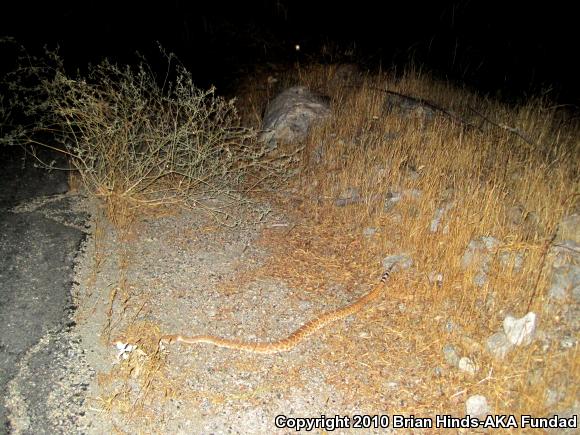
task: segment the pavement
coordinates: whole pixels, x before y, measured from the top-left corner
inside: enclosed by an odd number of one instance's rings
[[[75,424],[87,385],[88,370],[84,361],[82,346],[71,334],[73,305],[71,294],[75,258],[86,236],[86,226],[89,216],[77,207],[79,199],[73,195],[66,195],[68,174],[64,171],[48,171],[34,166],[35,160],[17,147],[0,147],[0,434],[19,433],[41,434],[76,433]],[[58,156],[43,154],[43,158],[60,160]],[[65,165],[61,158],[59,164]]]

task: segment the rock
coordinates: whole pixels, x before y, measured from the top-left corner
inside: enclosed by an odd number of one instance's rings
[[[392,267],[392,266],[396,264],[400,270],[408,269],[413,265],[413,261],[411,257],[407,254],[399,254],[397,255],[393,255],[385,257],[382,261],[383,268],[388,269]]]
[[[466,402],[466,414],[473,417],[478,418],[484,418],[488,415],[491,414],[491,410],[488,404],[486,397],[481,395],[473,395],[468,398]]]
[[[474,276],[473,281],[474,285],[478,287],[483,287],[487,281],[488,277],[487,272],[481,271]]]
[[[301,141],[306,137],[309,128],[313,122],[327,116],[330,112],[329,103],[319,96],[314,95],[306,88],[301,86],[297,86],[288,89],[281,93],[269,103],[265,113],[262,125],[263,132],[260,136],[260,140],[267,144],[268,148],[275,149],[280,142],[288,142]]]
[[[565,393],[557,389],[548,388],[545,392],[545,406],[550,407],[552,407],[565,398]]]
[[[566,264],[559,267],[552,267],[552,276],[550,286],[548,292],[549,297],[560,301],[564,300],[571,296],[575,299],[576,302],[580,302],[580,266],[570,264]]]
[[[571,240],[565,240],[553,245],[550,249],[550,255],[554,257],[553,266],[558,267],[572,263],[580,264],[580,244],[575,242]]]
[[[536,327],[536,313],[530,312],[523,317],[518,319],[510,315],[506,316],[503,322],[503,329],[510,343],[517,345],[529,345],[533,339]]]
[[[560,222],[558,226],[557,240],[570,240],[578,244],[580,243],[580,214],[572,214],[563,218]]]
[[[452,209],[455,205],[455,202],[447,202],[436,210],[433,218],[430,224],[430,232],[437,232],[442,219],[448,211]]]
[[[324,161],[325,155],[325,151],[324,147],[320,144],[319,144],[317,145],[316,145],[312,153],[312,162],[317,165],[319,165]]]
[[[497,332],[489,337],[487,340],[486,345],[488,352],[495,358],[500,360],[504,358],[510,352],[514,345],[508,339],[504,332]]]
[[[384,211],[387,212],[393,209],[398,202],[402,199],[402,193],[398,192],[389,191],[386,195],[384,206]]]
[[[385,99],[385,112],[397,112],[408,117],[416,117],[428,119],[432,119],[435,115],[434,110],[421,101],[414,98],[410,98],[403,95],[399,95],[394,93],[389,93]]]
[[[499,240],[490,236],[483,236],[470,241],[461,259],[461,268],[466,269],[476,265],[477,270],[473,280],[474,285],[481,287],[487,282],[487,275],[493,255],[500,244]]]
[[[461,260],[461,267],[465,269],[471,266],[476,261],[478,256],[483,260],[489,258],[489,254],[493,253],[500,243],[498,239],[488,236],[483,236],[476,239],[472,239],[469,243]]]
[[[513,267],[514,271],[518,272],[522,270],[524,259],[524,253],[520,251],[512,252],[506,251],[502,251],[499,255],[500,264],[505,268]]]
[[[444,328],[446,332],[450,333],[461,329],[456,323],[451,320],[448,320],[445,324]]]
[[[580,402],[577,398],[570,407],[563,409],[555,409],[554,412],[548,415],[549,418],[552,418],[556,416],[561,419],[567,419],[569,423],[567,428],[559,428],[550,430],[550,433],[558,434],[562,435],[569,434],[578,434],[578,415],[580,415]]]
[[[455,367],[457,367],[459,363],[460,359],[458,352],[456,347],[450,344],[448,344],[444,346],[443,351],[445,361],[449,364]]]
[[[571,337],[563,337],[560,341],[560,347],[563,349],[571,349],[575,347],[577,343],[577,341],[575,338]]]
[[[476,372],[477,374],[478,369],[476,365],[470,358],[466,357],[462,357],[458,362],[457,366],[460,370],[475,376]]]

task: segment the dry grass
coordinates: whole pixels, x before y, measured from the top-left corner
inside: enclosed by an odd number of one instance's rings
[[[532,310],[539,314],[541,329],[558,328],[558,317],[544,313],[549,266],[546,252],[562,216],[579,209],[579,126],[569,125],[558,110],[539,100],[513,108],[434,80],[418,71],[410,71],[401,78],[387,75],[365,77],[360,84],[347,86],[334,79],[338,67],[315,65],[301,68],[280,78],[279,87],[300,83],[331,97],[333,115],[312,129],[301,155],[300,175],[280,194],[255,193],[256,203],[264,196],[287,214],[293,225],[264,230],[260,242],[270,254],[264,264],[239,276],[230,285],[241,288],[245,282],[272,277],[321,297],[335,283],[354,289],[374,282],[379,274],[381,258],[406,251],[414,260],[414,268],[394,275],[386,296],[360,318],[347,338],[339,333],[328,338],[327,350],[307,364],[327,368],[325,380],[364,410],[421,415],[448,414],[463,415],[465,398],[473,394],[486,395],[496,414],[530,414],[539,416],[549,412],[545,399],[546,389],[568,384],[565,395],[556,406],[564,410],[577,398],[580,369],[577,347],[567,351],[550,348],[547,352],[537,343],[513,350],[504,361],[494,361],[485,350],[485,339],[500,329],[506,313],[521,316]],[[157,324],[133,323],[126,332],[126,342],[138,343],[143,353],[135,352],[113,372],[101,376],[103,409],[113,408],[135,419],[153,419],[165,399],[183,394],[179,386],[186,379],[165,379],[165,358],[156,348],[159,332]],[[472,283],[474,271],[461,269],[460,260],[470,240],[486,235],[502,240],[485,285],[480,289]],[[123,224],[118,255],[119,279],[111,293],[105,335],[110,331],[114,304],[123,316],[127,304],[126,273],[130,259],[124,245],[130,242],[130,226]],[[266,75],[253,83],[264,83],[264,87],[245,86],[239,113],[256,128],[267,100],[277,92],[273,85],[267,85]],[[259,388],[226,399],[259,404],[261,394],[283,388],[304,381],[282,363]],[[387,90],[429,100],[453,115],[387,106]],[[132,222],[130,208],[140,202],[117,201],[127,190],[129,180],[113,176],[125,188],[109,191],[109,215],[121,223]],[[476,362],[480,370],[473,377],[445,364],[442,348],[451,343]],[[526,257],[521,271],[501,265],[497,258],[504,252],[521,252]],[[192,404],[209,398],[214,404],[224,403],[227,395],[199,389],[189,399]],[[388,191],[420,192],[420,196],[406,195],[390,210],[382,207]],[[362,201],[338,208],[334,201],[351,188],[357,189]],[[430,230],[435,213],[445,204],[451,204],[437,232]],[[233,362],[241,372],[255,369],[259,357]],[[444,275],[441,287],[428,280],[433,272]],[[391,391],[385,384],[395,372],[398,385]],[[274,157],[256,169],[273,170]],[[375,228],[375,236],[363,237],[365,228]],[[161,186],[169,186],[177,180],[169,175]],[[294,155],[290,145],[280,156]],[[102,259],[95,258],[95,271]],[[173,113],[159,109],[161,116]]]
[[[578,350],[542,349],[540,341],[514,350],[502,361],[493,360],[485,349],[486,338],[500,329],[506,313],[522,316],[531,310],[539,314],[541,330],[558,328],[558,317],[544,312],[550,265],[545,254],[562,216],[578,209],[578,163],[580,145],[577,127],[567,125],[557,110],[538,100],[520,107],[508,107],[411,71],[402,78],[387,76],[367,77],[360,86],[345,86],[333,79],[337,67],[312,66],[282,77],[280,87],[300,83],[332,97],[333,115],[312,130],[302,154],[300,175],[287,190],[276,194],[255,193],[256,202],[264,196],[287,215],[292,225],[265,229],[259,242],[270,253],[262,266],[245,271],[223,287],[226,292],[250,282],[274,277],[306,293],[295,292],[296,298],[331,298],[333,284],[355,289],[375,282],[380,272],[379,261],[387,255],[406,252],[415,260],[412,269],[394,274],[385,296],[347,328],[341,323],[325,336],[324,350],[314,358],[305,358],[300,369],[317,369],[348,403],[354,403],[361,411],[428,416],[447,414],[463,416],[468,395],[485,394],[496,414],[530,414],[538,417],[554,410],[546,405],[546,389],[565,386],[566,395],[555,405],[564,410],[577,399],[580,370]],[[183,388],[189,378],[199,376],[199,367],[180,367],[179,377],[167,377],[164,357],[155,347],[160,332],[156,324],[134,323],[126,332],[126,341],[140,345],[144,353],[136,353],[108,375],[101,375],[103,409],[114,409],[144,427],[152,427],[165,400],[176,396],[195,407],[207,400],[216,405],[232,402],[261,406],[264,397],[304,385],[297,366],[274,363],[259,386],[237,392],[198,387],[194,390]],[[489,281],[480,289],[471,282],[475,271],[461,269],[460,260],[470,240],[487,234],[502,240],[489,274]],[[441,113],[431,116],[419,110],[386,109],[387,90],[427,99],[453,113],[453,118]],[[272,87],[254,88],[247,86],[240,100],[246,102],[241,111],[256,127],[264,106],[276,90]],[[442,349],[447,344],[454,344],[462,355],[470,357],[479,367],[475,375],[466,374],[445,363]],[[234,368],[243,374],[262,370],[260,357],[249,355],[229,360],[218,371]],[[406,196],[389,211],[382,207],[386,191],[420,191],[420,197]],[[499,264],[499,254],[523,252],[525,259],[522,270]],[[350,188],[357,188],[363,201],[339,208],[334,201]],[[431,222],[438,208],[451,203],[438,231],[430,232]],[[444,275],[441,287],[428,279],[432,272]],[[120,254],[121,278],[129,260]],[[363,237],[364,228],[376,228],[374,237]],[[504,127],[517,128],[517,134]]]
[[[496,414],[529,414],[539,416],[552,411],[546,404],[546,389],[565,386],[566,395],[557,404],[558,409],[567,409],[577,397],[580,368],[577,350],[542,349],[539,342],[513,350],[502,362],[492,359],[484,348],[487,337],[501,329],[502,320],[508,312],[520,317],[531,310],[539,313],[541,330],[558,328],[558,317],[544,313],[549,268],[545,253],[563,215],[578,209],[578,129],[565,124],[558,111],[537,100],[520,107],[508,107],[411,71],[401,78],[387,76],[367,77],[359,87],[345,86],[332,79],[337,67],[313,66],[282,78],[280,87],[300,83],[332,97],[333,114],[311,131],[302,156],[301,174],[286,191],[274,196],[263,194],[295,224],[264,230],[260,242],[270,254],[262,266],[246,271],[224,287],[225,292],[257,279],[273,277],[324,299],[335,283],[354,289],[376,281],[382,257],[406,251],[414,259],[414,268],[394,275],[385,297],[363,314],[344,334],[327,334],[323,353],[303,364],[320,369],[327,383],[362,410],[428,416],[439,414],[464,415],[467,396],[485,394]],[[195,405],[206,399],[217,405],[227,400],[258,404],[275,389],[303,383],[289,372],[287,366],[272,370],[264,386],[232,396],[202,389],[186,393],[176,386],[192,375],[183,368],[183,379],[163,380],[163,361],[157,356],[147,358],[136,356],[104,380],[111,401],[118,410],[138,404],[142,422],[151,417],[154,403],[175,395]],[[472,283],[474,271],[461,269],[460,260],[470,240],[487,234],[502,241],[491,267],[488,282],[480,289]],[[429,100],[455,114],[454,118],[444,114],[429,115],[417,110],[386,109],[384,89]],[[266,86],[255,89],[246,86],[241,111],[255,124],[274,89]],[[454,344],[463,356],[468,356],[479,366],[475,376],[464,373],[446,364],[442,351],[445,344]],[[526,256],[522,270],[500,265],[497,257],[504,252],[521,252]],[[388,191],[421,191],[419,198],[408,194],[393,209],[383,209],[383,198]],[[128,331],[130,343],[158,335],[157,325],[140,325]],[[357,188],[363,201],[343,207],[336,207],[334,200],[350,188]],[[429,230],[437,208],[453,202],[436,233]],[[236,359],[239,371],[256,371],[256,357]],[[427,276],[434,272],[444,275],[441,287],[431,282]],[[374,237],[363,237],[363,229],[371,227],[377,231]],[[512,210],[516,205],[520,213],[514,217]],[[517,135],[504,126],[517,128]],[[297,292],[296,297],[311,297]]]
[[[568,123],[558,110],[539,99],[513,108],[438,81],[413,70],[398,78],[386,75],[367,77],[360,86],[344,86],[332,79],[337,66],[316,66],[299,68],[282,78],[280,87],[298,83],[332,97],[333,115],[312,129],[306,145],[300,179],[294,184],[293,197],[279,200],[301,224],[289,230],[272,231],[263,238],[274,254],[256,275],[270,273],[304,289],[318,289],[332,282],[359,283],[376,271],[377,261],[390,253],[409,252],[416,265],[388,296],[407,305],[405,313],[391,313],[401,337],[396,348],[388,346],[368,360],[371,367],[381,360],[389,362],[388,367],[403,367],[419,357],[423,389],[426,393],[421,408],[437,414],[457,408],[457,400],[472,394],[487,395],[495,412],[540,415],[548,411],[545,398],[546,387],[568,384],[566,397],[557,405],[562,410],[577,398],[580,373],[577,351],[542,350],[538,344],[516,349],[502,362],[492,360],[484,350],[486,338],[500,329],[506,313],[521,316],[532,310],[540,314],[540,327],[546,331],[556,327],[557,319],[544,313],[548,273],[545,254],[561,217],[578,209],[579,178],[577,161],[580,154],[579,127]],[[521,272],[493,261],[489,281],[480,289],[472,284],[473,270],[463,270],[459,262],[470,240],[488,234],[502,241],[496,257],[503,252],[521,252],[526,256]],[[480,371],[473,377],[446,370],[443,379],[430,375],[435,367],[445,365],[441,348],[451,342],[478,363]],[[425,99],[453,113],[454,117],[435,112],[433,116],[417,110],[387,110],[386,90]],[[245,89],[246,119],[257,120],[273,88],[267,86]],[[405,197],[390,212],[383,209],[382,199],[389,190],[406,191],[413,189],[420,191],[420,198]],[[348,188],[357,188],[363,201],[344,207],[336,207],[333,202]],[[451,201],[455,205],[445,214],[438,232],[429,231],[436,209]],[[427,277],[433,271],[444,275],[442,287],[432,284]],[[361,233],[367,226],[378,229],[377,236],[366,240]],[[451,333],[444,332],[446,321],[459,326]],[[408,403],[403,412],[417,411],[417,403]],[[513,217],[513,207],[518,207],[522,216]],[[421,351],[414,345],[406,352],[409,343],[421,343]],[[324,156],[318,163],[314,155]]]

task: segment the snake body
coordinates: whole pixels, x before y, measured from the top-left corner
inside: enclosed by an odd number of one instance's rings
[[[363,296],[352,303],[342,308],[329,312],[323,314],[316,318],[309,321],[287,337],[273,342],[248,342],[237,340],[227,339],[210,335],[197,335],[193,336],[175,335],[165,335],[160,340],[160,344],[169,344],[177,342],[187,344],[193,344],[204,343],[213,345],[219,347],[261,354],[270,354],[289,351],[294,348],[301,342],[317,331],[323,328],[329,324],[344,318],[361,310],[364,306],[377,298],[380,294],[391,272],[392,266],[382,276],[379,283],[373,287],[373,289]]]

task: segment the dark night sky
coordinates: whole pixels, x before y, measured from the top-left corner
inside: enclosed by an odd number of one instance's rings
[[[531,90],[552,87],[563,103],[580,104],[580,93],[576,82],[580,74],[576,62],[578,51],[577,15],[567,3],[549,2],[538,6],[525,2],[474,1],[436,2],[373,2],[363,0],[345,3],[334,1],[266,1],[206,2],[176,0],[154,3],[127,1],[69,1],[62,2],[17,2],[10,10],[4,2],[0,19],[0,35],[14,36],[29,49],[34,50],[46,43],[53,46],[58,42],[67,66],[75,66],[107,56],[125,62],[134,60],[133,53],[138,50],[150,57],[155,56],[155,40],[174,53],[193,71],[201,86],[226,80],[240,67],[266,61],[293,61],[295,54],[291,49],[293,41],[299,41],[306,52],[316,52],[322,43],[334,42],[345,46],[356,46],[356,52],[371,66],[404,65],[410,58],[443,76],[462,81],[491,93],[500,90],[507,96],[523,97]]]

